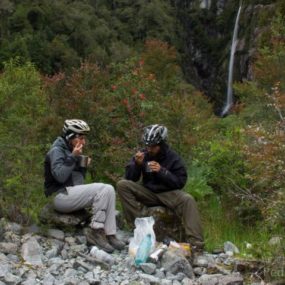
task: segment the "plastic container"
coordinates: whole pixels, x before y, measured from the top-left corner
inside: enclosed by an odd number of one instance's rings
[[[150,254],[149,259],[151,262],[156,263],[157,263],[163,254],[167,249],[167,245],[163,245],[165,244],[162,245],[156,249],[153,253]]]
[[[137,251],[143,239],[147,234],[151,234],[151,240],[152,244],[151,246],[151,250],[152,252],[155,248],[155,243],[156,239],[155,234],[153,228],[154,222],[155,222],[153,217],[151,215],[150,217],[136,218],[135,221],[134,237],[130,239],[129,248],[129,255],[135,259]]]
[[[93,246],[90,251],[90,255],[97,259],[98,260],[102,262],[104,262],[111,265],[114,264],[115,260],[113,256],[109,254],[95,246]]]
[[[142,263],[145,263],[150,254],[150,253],[152,242],[151,234],[147,234],[143,239],[140,244],[136,254],[135,260],[135,264],[138,265]]]

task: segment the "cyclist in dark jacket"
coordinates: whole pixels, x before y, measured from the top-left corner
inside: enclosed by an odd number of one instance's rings
[[[44,184],[45,188],[45,195],[50,196],[54,193],[53,201],[54,209],[60,212],[68,213],[88,207],[92,208],[93,213],[90,225],[90,228],[85,228],[84,230],[88,243],[96,245],[108,252],[112,252],[116,249],[123,249],[125,244],[116,238],[115,199],[115,192],[113,186],[105,183],[98,183],[84,184],[86,168],[80,165],[80,160],[86,141],[85,136],[91,130],[85,121],[73,119],[72,120],[66,120],[64,124],[62,136],[57,138],[48,152],[45,159],[45,180]]]
[[[161,142],[159,148],[160,146],[160,150],[154,157],[145,149],[141,151],[141,152],[144,157],[142,165],[137,165],[136,161],[136,157],[133,157],[131,161],[126,168],[126,174],[125,176],[127,180],[131,180],[137,182],[142,176],[143,180],[143,185],[150,190],[155,193],[165,192],[174,190],[181,189],[185,186],[187,179],[187,174],[186,169],[182,161],[178,155],[172,150],[169,147],[165,142]],[[151,160],[154,164],[156,162],[160,164],[160,171],[156,172],[148,172],[148,162],[151,166]]]
[[[146,148],[137,152],[126,167],[126,171],[125,178],[117,183],[117,191],[122,203],[125,215],[128,222],[133,224],[135,218],[141,216],[141,210],[143,206],[164,206],[174,211],[177,215],[181,217],[189,240],[193,248],[197,248],[197,250],[202,250],[204,245],[202,228],[198,210],[196,203],[192,196],[182,190],[186,183],[187,179],[187,172],[184,164],[181,158],[170,148],[166,142],[167,134],[167,128],[160,125],[151,125],[145,128],[143,138]]]

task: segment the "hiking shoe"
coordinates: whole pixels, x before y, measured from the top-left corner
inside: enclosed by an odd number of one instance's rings
[[[115,235],[107,235],[107,239],[111,246],[114,248],[118,250],[121,250],[125,248],[125,243],[122,241],[118,239],[117,238]]]
[[[204,242],[200,241],[195,241],[193,242],[192,240],[191,245],[191,247],[194,253],[200,254],[198,253],[202,254],[204,250]]]
[[[192,237],[188,237],[186,240],[186,242],[190,244],[192,249],[194,249],[192,250],[196,252],[200,252],[202,253],[204,249],[205,244],[203,240],[197,239]]]
[[[191,243],[191,254],[190,261],[191,259],[190,263],[193,264],[195,259],[202,255],[203,255],[204,249],[204,242],[198,241],[196,241]]]
[[[189,242],[189,239],[188,242],[190,245],[190,257],[189,255],[188,259],[191,264],[193,264],[194,260],[199,256],[203,255],[204,247],[204,242],[198,240],[194,240],[192,238]]]
[[[104,229],[97,229],[85,228],[84,230],[84,234],[89,244],[99,246],[97,247],[108,253],[112,253],[114,251],[114,247],[111,245],[109,243],[106,237],[106,235]]]

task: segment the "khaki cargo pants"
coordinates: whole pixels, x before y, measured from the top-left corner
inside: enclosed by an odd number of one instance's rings
[[[66,187],[66,191],[61,192],[56,195],[53,200],[54,207],[58,212],[68,213],[76,211],[87,207],[91,207],[93,213],[90,225],[91,228],[96,229],[104,228],[106,235],[114,235],[116,232],[115,203],[116,199],[114,187],[110,185],[102,183],[92,183],[90,184],[86,184],[74,186]]]
[[[127,222],[133,225],[136,217],[140,217],[143,205],[150,207],[157,206],[164,206],[174,211],[182,220],[187,235],[190,241],[199,242],[203,242],[203,233],[197,205],[195,201],[191,195],[181,190],[176,190],[160,193],[154,193],[140,184],[129,180],[120,180],[117,184],[117,191],[123,206],[124,212]]]

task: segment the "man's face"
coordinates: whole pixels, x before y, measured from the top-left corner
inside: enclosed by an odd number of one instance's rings
[[[76,135],[73,139],[72,138],[70,142],[72,146],[73,149],[76,145],[78,145],[79,144],[83,146],[86,144],[86,140],[85,135]]]
[[[152,157],[157,155],[160,151],[160,146],[158,145],[154,145],[152,146],[148,146],[146,147],[147,149],[148,154]]]

